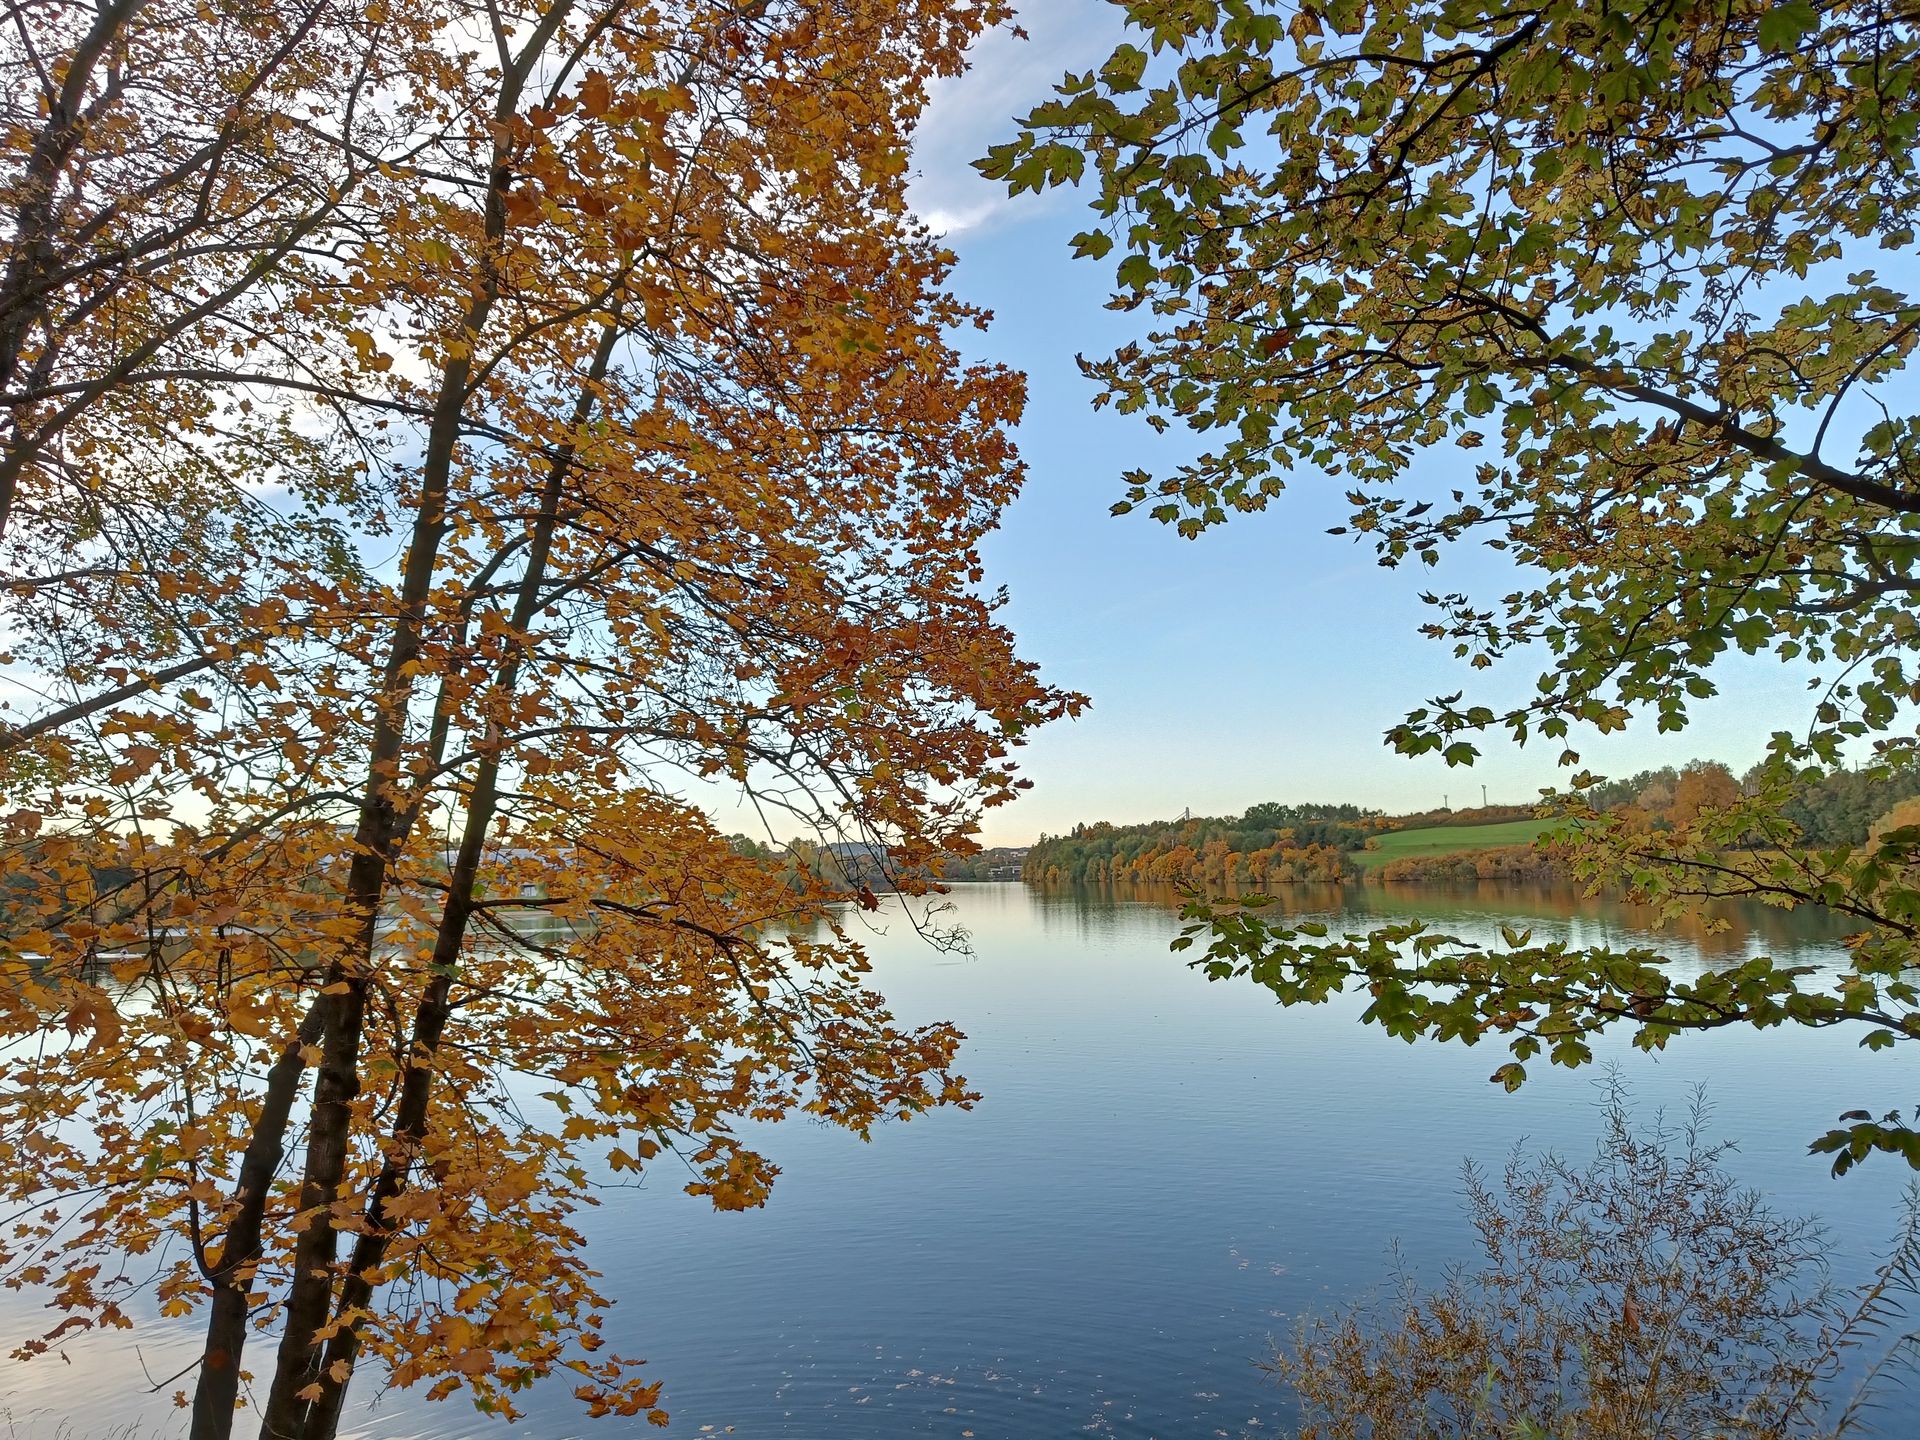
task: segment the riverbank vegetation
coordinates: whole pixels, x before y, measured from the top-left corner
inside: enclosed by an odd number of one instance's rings
[[[1216,887],[1338,881],[1347,873],[1346,857],[1382,823],[1376,814],[1346,803],[1322,806],[1261,804],[1236,817],[1183,817],[1172,821],[1125,825],[1100,822],[1076,827],[1068,836],[1040,838],[1027,852],[1025,877],[1037,883],[1094,883],[1167,882]]]
[[[1486,824],[1420,826],[1385,831],[1370,838],[1367,847],[1352,857],[1363,868],[1391,869],[1395,864],[1457,854],[1528,847],[1551,828],[1551,821],[1536,819],[1515,819]]]
[[[1728,807],[1766,780],[1759,766],[1741,780],[1718,761],[1696,761],[1594,784],[1574,813],[1552,802],[1390,816],[1351,805],[1257,805],[1238,817],[1192,817],[1130,825],[1095,822],[1037,842],[1028,854],[1027,879],[1041,883],[1176,883],[1223,891],[1272,885],[1366,881],[1449,884],[1490,878],[1534,882],[1572,879],[1574,814],[1601,814],[1627,831],[1650,837],[1682,832],[1706,812]],[[1852,851],[1903,814],[1901,805],[1920,796],[1920,763],[1874,772],[1808,767],[1796,777],[1792,800],[1783,810],[1784,827],[1733,837],[1723,848],[1723,859],[1736,864],[1775,857],[1783,833],[1799,846]]]

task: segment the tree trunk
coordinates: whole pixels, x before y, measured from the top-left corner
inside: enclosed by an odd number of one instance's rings
[[[310,1400],[320,1382],[325,1343],[320,1336],[333,1308],[337,1243],[334,1208],[348,1157],[352,1102],[358,1091],[359,1050],[367,981],[390,862],[411,823],[411,808],[399,805],[398,788],[406,720],[440,546],[447,532],[447,499],[473,373],[473,354],[501,291],[493,254],[506,232],[506,192],[513,180],[503,136],[494,142],[484,202],[482,282],[462,321],[468,343],[443,372],[422,459],[421,487],[403,571],[398,622],[384,672],[354,861],[349,877],[348,904],[362,916],[362,929],[350,952],[330,968],[328,988],[345,986],[332,995],[309,1137],[301,1206],[307,1217],[298,1240],[274,1378],[262,1420],[261,1440],[299,1440]],[[528,74],[572,9],[572,0],[558,0],[533,29],[515,62],[503,75],[494,117],[501,127],[517,113]]]
[[[424,638],[427,602],[445,528],[445,501],[471,363],[463,356],[445,372],[423,471],[422,491],[403,575],[399,614],[381,686],[366,783],[347,884],[346,904],[361,923],[349,946],[329,965],[320,1001],[323,1014],[322,1057],[316,1082],[300,1205],[304,1218],[296,1247],[275,1374],[261,1427],[266,1440],[295,1440],[304,1406],[297,1393],[312,1384],[320,1353],[318,1335],[331,1310],[337,1242],[334,1209],[349,1152],[352,1102],[359,1092],[359,1053],[369,968],[375,952],[379,911],[385,895],[389,866],[406,829],[397,791],[408,706],[416,683],[411,670]],[[484,296],[471,307],[469,318],[483,322],[488,302]]]
[[[228,1440],[238,1399],[240,1360],[247,1336],[248,1295],[262,1250],[261,1235],[268,1194],[284,1152],[284,1138],[305,1070],[303,1049],[321,1036],[321,1009],[318,998],[270,1071],[261,1110],[243,1157],[234,1193],[239,1209],[226,1230],[219,1260],[209,1275],[213,1288],[204,1353],[194,1400],[190,1440]]]
[[[387,1154],[368,1201],[361,1231],[351,1254],[334,1314],[335,1329],[316,1368],[319,1393],[296,1440],[334,1440],[347,1386],[358,1357],[362,1321],[392,1236],[385,1205],[402,1192],[426,1132],[433,1075],[432,1062],[451,1014],[450,989],[473,909],[473,894],[498,798],[500,761],[497,749],[482,757],[470,791],[467,815],[429,970],[432,978],[422,997],[409,1042],[408,1061]],[[543,489],[533,540],[508,624],[515,636],[524,635],[538,613],[562,491],[577,452],[570,441],[555,456]],[[617,321],[607,326],[570,420],[576,432],[592,414],[595,388],[610,367],[619,333]],[[526,655],[526,642],[515,639],[495,681],[502,692],[510,695],[517,686]]]

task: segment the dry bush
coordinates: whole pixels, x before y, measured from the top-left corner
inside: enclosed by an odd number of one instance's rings
[[[1722,1161],[1731,1145],[1706,1139],[1706,1105],[1697,1095],[1685,1123],[1637,1125],[1619,1080],[1604,1086],[1604,1131],[1594,1158],[1584,1166],[1515,1149],[1497,1182],[1472,1163],[1465,1168],[1468,1205],[1484,1257],[1477,1266],[1454,1268],[1437,1291],[1422,1292],[1402,1265],[1390,1299],[1327,1319],[1310,1319],[1269,1365],[1300,1397],[1300,1440],[1829,1440],[1864,1424],[1871,1383],[1910,1360],[1920,1337],[1902,1331],[1903,1303],[1920,1281],[1920,1200],[1910,1191],[1898,1240],[1873,1278],[1852,1290],[1828,1279],[1826,1236],[1814,1220],[1780,1216],[1732,1178]]]

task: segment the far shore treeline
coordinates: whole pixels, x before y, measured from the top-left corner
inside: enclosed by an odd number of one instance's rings
[[[1351,804],[1256,804],[1240,815],[1194,816],[1127,824],[1100,821],[1076,825],[1067,835],[1041,837],[1025,855],[1024,878],[1034,883],[1173,883],[1225,888],[1357,880],[1444,882],[1492,879],[1537,880],[1565,878],[1564,850],[1554,838],[1567,821],[1558,801],[1390,815]],[[1797,845],[1851,849],[1864,843],[1897,811],[1920,808],[1920,763],[1889,771],[1807,770],[1786,812]],[[1703,810],[1723,806],[1756,782],[1754,773],[1738,778],[1720,762],[1698,760],[1598,783],[1582,793],[1584,805],[1654,832],[1682,827]],[[1748,836],[1751,848],[1770,848],[1786,837]]]
[[[1025,879],[1029,884],[1175,884],[1226,892],[1292,884],[1355,883],[1561,882],[1570,879],[1563,796],[1548,800],[1390,814],[1350,803],[1257,803],[1238,815],[1193,815],[1127,824],[1088,821],[1059,836],[1042,835],[1030,846],[996,846],[944,857],[934,872],[902,866],[886,846],[870,841],[790,840],[782,846],[737,833],[726,838],[735,855],[778,868],[795,890],[818,884],[830,892],[885,890],[913,875],[938,883]],[[1920,761],[1897,769],[1806,771],[1785,813],[1792,835],[1748,836],[1739,849],[1764,852],[1784,844],[1846,852],[1899,824],[1920,824]],[[1599,782],[1580,793],[1581,805],[1651,834],[1671,832],[1749,792],[1759,767],[1738,778],[1720,762],[1698,760]],[[0,936],[20,930],[33,885],[26,874],[0,878]],[[120,844],[93,847],[87,868],[97,886],[112,888],[131,873]]]

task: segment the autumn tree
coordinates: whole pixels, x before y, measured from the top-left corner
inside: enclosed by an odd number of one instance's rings
[[[1694,762],[1682,768],[1666,816],[1676,827],[1692,826],[1703,817],[1721,814],[1736,804],[1740,797],[1740,785],[1727,767],[1717,762]]]
[[[565,1373],[589,1410],[664,1418],[659,1389],[612,1349],[576,1219],[602,1179],[674,1153],[717,1207],[760,1204],[777,1170],[735,1128],[801,1111],[856,1130],[966,1099],[951,1026],[897,1023],[837,915],[847,892],[715,827],[697,801],[725,786],[782,826],[874,845],[908,891],[1019,786],[1008,757],[1026,729],[1075,707],[1016,657],[981,581],[977,544],[1018,488],[1019,377],[959,359],[949,335],[985,319],[942,291],[950,259],[905,206],[906,153],[931,80],[954,73],[999,5],[539,1],[526,5],[231,6],[148,3],[14,6],[6,39],[6,154],[4,627],[18,689],[0,730],[7,878],[0,1006],[0,1265],[13,1285],[46,1287],[60,1318],[25,1358],[133,1319],[138,1294],[207,1326],[190,1398],[195,1437],[225,1437],[245,1404],[270,1440],[329,1440],[359,1367],[506,1415],[524,1385]]]
[[[1416,927],[1331,942],[1243,911],[1213,917],[1211,972],[1252,975],[1288,1000],[1317,1000],[1355,983],[1372,991],[1371,1018],[1400,1033],[1509,1040],[1515,1057],[1495,1078],[1515,1085],[1535,1054],[1579,1064],[1594,1033],[1618,1022],[1655,1048],[1683,1029],[1784,1022],[1857,1028],[1871,1047],[1920,1037],[1915,895],[1888,843],[1872,853],[1806,846],[1788,810],[1803,769],[1855,759],[1883,769],[1915,750],[1920,424],[1908,365],[1920,328],[1906,269],[1920,211],[1915,155],[1920,12],[1863,0],[1484,4],[1469,0],[1117,0],[1131,31],[1102,66],[1070,76],[981,167],[1017,191],[1086,180],[1096,221],[1074,243],[1087,257],[1117,256],[1115,307],[1144,317],[1140,335],[1088,369],[1102,403],[1204,436],[1204,454],[1163,474],[1130,472],[1117,511],[1141,508],[1189,536],[1275,500],[1290,477],[1319,472],[1347,491],[1353,533],[1387,565],[1436,565],[1453,542],[1484,541],[1516,562],[1511,592],[1492,599],[1435,588],[1427,631],[1476,671],[1521,653],[1546,665],[1527,699],[1502,710],[1457,692],[1414,708],[1389,737],[1399,752],[1470,764],[1487,734],[1553,744],[1566,768],[1582,873],[1682,911],[1710,892],[1833,906],[1861,926],[1840,975],[1815,979],[1763,960],[1683,979],[1649,953],[1572,952],[1519,937],[1490,948]],[[1677,731],[1715,690],[1714,663],[1734,652],[1793,661],[1817,680],[1805,727],[1778,734],[1749,794],[1715,799],[1676,831],[1636,829],[1584,803],[1577,733],[1616,731],[1637,717]],[[1920,1164],[1920,1136],[1874,1121],[1826,1137],[1849,1154],[1895,1147]]]
[[[187,436],[250,431],[256,449],[291,455],[314,442],[311,428],[287,429],[285,408],[221,409],[237,382],[279,393],[298,392],[324,408],[343,384],[312,331],[327,318],[309,306],[296,332],[284,324],[302,281],[379,234],[379,169],[420,159],[437,138],[412,107],[384,103],[407,79],[406,65],[457,12],[449,6],[375,18],[331,0],[299,0],[283,8],[129,0],[100,4],[9,2],[0,57],[8,81],[0,105],[9,141],[0,193],[6,233],[0,302],[0,535],[23,516],[40,531],[87,527],[149,535],[166,529],[165,511],[186,499],[233,493],[267,462],[236,444],[219,450],[175,443]],[[79,578],[14,568],[12,582],[71,587]],[[98,486],[93,456],[113,455],[118,484]],[[194,527],[183,523],[167,538],[190,544]]]

